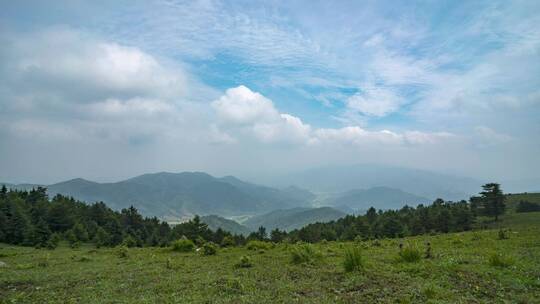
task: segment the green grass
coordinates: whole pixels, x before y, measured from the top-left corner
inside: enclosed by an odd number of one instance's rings
[[[126,255],[120,255],[117,248],[95,248],[85,243],[75,250],[62,243],[54,250],[0,245],[0,261],[7,264],[0,268],[0,303],[294,303],[540,303],[540,213],[508,214],[498,225],[508,230],[508,239],[498,240],[498,228],[480,231],[405,238],[403,244],[417,244],[423,256],[415,263],[405,263],[396,258],[399,254],[400,239],[381,239],[377,245],[369,241],[359,243],[331,242],[312,245],[312,249],[322,255],[324,262],[291,264],[291,250],[299,245],[281,244],[261,250],[234,247],[220,248],[218,254],[206,256],[199,252],[177,252],[167,248],[125,248]],[[363,265],[362,271],[347,272],[343,267],[347,250],[353,246],[360,246]],[[426,259],[423,254],[427,241],[431,244],[432,258]]]
[[[399,252],[399,259],[404,262],[413,263],[419,262],[422,258],[422,254],[420,250],[415,246],[417,245],[406,245],[406,246],[402,248]],[[453,244],[456,244],[455,240],[451,240]]]
[[[345,250],[345,255],[344,259],[343,264],[344,269],[346,272],[359,271],[364,269],[365,265],[364,258],[363,260],[361,249],[356,246],[351,247]]]
[[[321,261],[323,257],[319,250],[315,248],[315,246],[311,244],[301,244],[295,246],[291,248],[291,262],[294,264],[314,264]]]

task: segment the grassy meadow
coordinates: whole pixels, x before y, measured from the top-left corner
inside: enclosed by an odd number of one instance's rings
[[[0,245],[0,303],[7,303],[540,303],[540,212],[523,214],[509,213],[499,222],[491,225],[492,229],[467,232],[361,242],[324,242],[312,245],[280,244],[266,249],[222,248],[214,255],[206,256],[198,252],[182,253],[173,251],[169,248],[131,248],[126,252],[118,248],[95,248],[89,244],[74,250],[65,245],[52,250]],[[507,229],[501,235],[499,227]],[[346,255],[348,267],[344,265]]]

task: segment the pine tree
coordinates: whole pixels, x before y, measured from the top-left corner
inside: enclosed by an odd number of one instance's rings
[[[6,234],[5,238],[8,243],[15,244],[22,244],[27,236],[29,232],[30,227],[27,219],[22,212],[20,212],[17,207],[13,207],[11,211],[12,212],[10,217],[8,217],[5,233]]]
[[[505,210],[505,197],[501,189],[499,184],[495,183],[489,183],[482,186],[484,190],[480,193],[481,195],[481,200],[484,210],[485,215],[494,217],[496,222],[499,216],[503,214]]]
[[[262,226],[261,225],[258,229],[257,234],[258,239],[262,241],[267,239],[267,235],[266,228]]]
[[[49,239],[51,235],[51,232],[46,222],[46,221],[41,218],[37,222],[31,229],[31,232],[29,236],[28,243],[39,248],[44,247],[46,246]]]

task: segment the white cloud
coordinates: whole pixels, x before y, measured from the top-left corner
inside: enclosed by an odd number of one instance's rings
[[[398,110],[403,103],[403,98],[391,89],[388,88],[378,87],[371,85],[362,86],[362,91],[348,98],[346,102],[347,107],[351,110],[359,112],[366,115],[379,117],[387,115]]]
[[[0,40],[4,46],[0,53],[2,61],[0,68],[0,90],[3,94],[0,100],[0,123],[18,136],[33,136],[46,133],[51,139],[82,138],[90,137],[131,142],[133,138],[152,138],[184,136],[188,134],[195,134],[194,130],[187,132],[188,128],[198,129],[207,111],[199,111],[198,100],[207,100],[214,96],[211,90],[197,81],[178,64],[165,64],[157,58],[135,47],[128,47],[102,40],[69,28],[62,27],[42,30],[37,32],[17,35],[2,33]],[[70,132],[58,132],[63,127]],[[190,118],[196,111],[198,118]]]
[[[244,86],[228,89],[223,96],[212,103],[217,115],[221,121],[221,127],[225,129],[227,133],[236,132],[239,136],[246,135],[266,144],[275,143],[291,143],[303,145],[330,145],[341,144],[349,146],[363,146],[376,144],[391,145],[406,145],[429,144],[438,143],[454,136],[449,133],[429,133],[417,131],[408,131],[401,134],[387,130],[375,131],[369,131],[358,126],[349,126],[341,128],[314,128],[304,122],[298,117],[285,113],[280,113],[274,106],[273,102],[259,93],[255,92]],[[384,93],[377,92],[371,96],[384,96]]]
[[[486,126],[475,126],[474,131],[472,138],[474,144],[480,147],[489,147],[496,146],[502,144],[506,144],[513,140],[513,138],[507,134],[499,133],[492,129]]]
[[[228,89],[225,94],[213,102],[211,103],[218,115],[218,117],[226,123],[237,124],[250,124],[256,122],[262,122],[275,121],[280,118],[278,113],[270,100],[258,93],[252,91],[243,85],[237,87]]]
[[[121,116],[137,117],[142,118],[161,114],[174,113],[175,109],[171,104],[161,100],[138,98],[133,98],[125,100],[111,99],[100,102],[93,103],[88,106],[88,109],[97,115],[104,115],[120,117]]]
[[[153,57],[137,48],[122,46],[115,43],[101,41],[77,31],[67,28],[53,28],[30,34],[5,39],[6,49],[3,56],[6,61],[7,73],[13,73],[12,79],[16,77],[19,82],[32,82],[33,86],[40,85],[41,89],[71,98],[71,102],[87,101],[87,97],[102,98],[107,95],[119,96],[158,95],[163,97],[180,96],[187,90],[189,80],[185,72],[180,69],[172,70],[164,67]]]

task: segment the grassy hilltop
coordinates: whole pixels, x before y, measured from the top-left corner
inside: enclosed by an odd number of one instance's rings
[[[528,213],[511,213],[487,230],[360,242],[324,242],[312,245],[279,244],[271,248],[250,250],[246,247],[222,248],[214,255],[205,256],[200,252],[180,253],[167,248],[131,248],[125,252],[118,248],[95,249],[89,245],[75,250],[62,245],[55,250],[0,245],[0,260],[4,263],[0,270],[0,303],[293,303],[540,303],[540,212]],[[359,268],[347,272],[343,266],[345,253],[353,247],[360,248],[361,258]],[[427,241],[431,244],[431,258],[425,258]],[[400,256],[399,245],[402,241],[406,252]],[[497,227],[508,229],[502,235]]]

